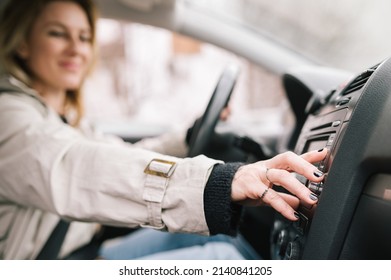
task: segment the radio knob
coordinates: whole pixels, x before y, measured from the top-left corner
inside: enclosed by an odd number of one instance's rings
[[[313,192],[318,195],[320,195],[323,190],[323,182],[318,183],[312,182],[310,182],[308,188]]]
[[[296,241],[292,241],[288,243],[285,256],[285,259],[290,260],[296,260],[300,259],[301,255],[301,251],[300,244]]]

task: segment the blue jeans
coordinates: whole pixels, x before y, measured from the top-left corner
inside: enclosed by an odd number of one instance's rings
[[[203,259],[259,259],[258,255],[242,236],[232,237],[224,235],[204,236],[192,234],[174,233],[163,232],[150,229],[140,229],[135,232],[125,236],[103,242],[99,254],[102,258],[115,260],[132,259]]]

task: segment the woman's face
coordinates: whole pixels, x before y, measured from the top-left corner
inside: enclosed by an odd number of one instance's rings
[[[85,76],[91,63],[92,55],[91,31],[87,17],[83,9],[76,3],[64,1],[56,1],[47,4],[40,15],[36,20],[33,25],[27,41],[23,43],[18,52],[21,57],[26,61],[28,67],[33,74],[33,87],[38,88],[44,91],[62,91],[75,89],[79,87]]]

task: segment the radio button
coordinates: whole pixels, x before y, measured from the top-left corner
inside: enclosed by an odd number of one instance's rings
[[[297,231],[298,230],[302,233],[304,233],[306,231],[308,223],[308,219],[305,215],[300,212],[297,212],[299,216],[299,218],[295,223]]]
[[[285,257],[285,259],[290,260],[296,260],[300,259],[301,255],[301,250],[299,242],[295,241],[293,241],[288,243],[286,252]]]
[[[326,146],[332,146],[333,143],[335,138],[336,134],[331,134],[328,139],[327,144],[326,142]]]
[[[318,183],[314,182],[310,182],[308,186],[309,189],[313,192],[318,195],[320,195],[323,190],[323,182]]]
[[[341,123],[341,121],[337,120],[339,121],[334,121],[331,126],[334,127],[338,127]]]

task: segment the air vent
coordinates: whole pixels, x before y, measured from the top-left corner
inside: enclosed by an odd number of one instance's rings
[[[380,63],[370,68],[362,73],[358,76],[342,91],[341,95],[343,96],[358,90],[362,88],[366,83],[370,77],[377,68]]]

